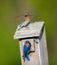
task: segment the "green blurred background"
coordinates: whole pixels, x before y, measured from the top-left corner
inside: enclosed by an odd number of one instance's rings
[[[19,44],[18,40],[14,40],[13,37],[14,34],[17,27],[17,24],[18,26],[20,22],[21,24],[20,19],[22,18],[21,14],[22,16],[25,12],[29,12],[32,16],[30,17],[32,17],[32,21],[45,21],[46,32],[47,38],[47,45],[48,51],[49,65],[57,65],[57,0],[0,0],[0,65],[21,65],[20,56],[19,46],[18,42]],[[19,16],[19,17],[16,16],[20,15]]]

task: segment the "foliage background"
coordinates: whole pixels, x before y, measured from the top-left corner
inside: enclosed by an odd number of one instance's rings
[[[22,19],[21,15],[22,15],[26,12],[28,12],[32,14],[32,21],[45,21],[46,32],[47,38],[47,43],[48,53],[49,61],[49,65],[57,65],[57,0],[0,0],[0,65],[21,65],[20,58],[20,54],[18,40],[14,40],[13,37],[14,34],[18,24],[21,23],[20,20],[21,17]],[[17,16],[19,15],[20,17],[18,18]]]

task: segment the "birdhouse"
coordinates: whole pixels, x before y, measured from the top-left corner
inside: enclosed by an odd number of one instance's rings
[[[21,28],[23,29],[17,30],[16,31],[14,35],[14,39],[18,39],[20,47],[20,49],[21,61],[22,65],[48,65],[48,56],[47,49],[46,38],[45,29],[45,25],[44,21],[40,21],[42,22],[37,22],[31,23],[26,27]]]

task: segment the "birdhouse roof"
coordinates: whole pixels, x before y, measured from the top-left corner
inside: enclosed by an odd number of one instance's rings
[[[41,33],[44,26],[44,21],[40,21],[42,22],[36,22],[29,24],[29,26],[24,29],[23,27],[21,30],[16,31],[14,35],[14,39],[19,39],[23,38],[36,37],[40,36]]]

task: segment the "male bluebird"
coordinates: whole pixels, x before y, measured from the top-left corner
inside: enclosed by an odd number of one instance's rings
[[[29,13],[26,13],[24,17],[24,21],[18,26],[17,30],[19,30],[24,27],[28,26],[30,23],[30,17]]]
[[[30,60],[29,56],[28,52],[29,53],[31,45],[29,41],[25,41],[25,43],[23,49],[23,53],[25,58],[29,61]]]

